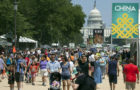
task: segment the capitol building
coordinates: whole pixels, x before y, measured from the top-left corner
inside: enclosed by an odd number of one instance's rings
[[[88,40],[91,36],[93,39],[93,30],[96,29],[103,29],[104,31],[104,44],[106,41],[107,43],[106,38],[109,38],[111,34],[111,26],[110,28],[106,28],[104,23],[102,19],[101,13],[100,12],[96,7],[96,2],[95,0],[94,7],[90,12],[89,17],[88,15],[87,25],[85,27],[81,27],[83,28],[79,31],[81,32],[83,36],[84,44],[88,45],[86,44],[88,44]]]

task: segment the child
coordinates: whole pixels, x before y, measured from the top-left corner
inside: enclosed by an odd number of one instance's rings
[[[50,89],[48,90],[60,90],[61,84],[61,74],[57,72],[54,72],[53,75],[52,73],[50,78],[52,78],[52,80],[50,84]]]
[[[15,76],[14,78],[15,73],[15,69],[14,64],[12,64],[9,66],[8,75],[8,83],[10,86],[10,90],[14,90],[14,86]]]
[[[35,83],[36,74],[38,69],[37,66],[34,61],[33,61],[30,67],[31,76],[32,78],[32,85],[36,85],[35,84],[34,81]]]
[[[51,86],[53,87],[51,88],[59,88],[60,86],[60,82],[56,80],[54,81],[53,81]]]

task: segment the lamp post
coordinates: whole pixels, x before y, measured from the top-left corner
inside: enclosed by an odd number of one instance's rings
[[[112,50],[113,44],[112,40],[113,42],[112,35],[112,25],[110,25],[111,29],[110,33],[111,31],[110,37],[111,35],[111,41],[110,39],[111,43],[110,42],[111,46],[110,44],[111,49],[110,47],[111,53],[113,49]]]
[[[14,19],[15,26],[14,30],[15,34],[15,38],[14,43],[16,48],[16,37],[17,39],[16,32],[16,18],[17,6],[17,1],[15,0],[14,5],[14,11],[15,9],[14,17],[15,21]]]

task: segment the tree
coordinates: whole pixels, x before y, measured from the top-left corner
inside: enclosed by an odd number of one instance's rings
[[[82,35],[80,34],[80,30],[84,23],[84,19],[85,15],[82,11],[82,8],[78,5],[71,5],[73,4],[69,1],[71,0],[17,0],[18,2],[17,21],[17,32],[16,32],[19,39],[19,36],[24,36],[32,38],[38,40],[40,43],[45,44],[50,44],[54,42],[59,42],[63,44],[67,44],[71,42],[77,43],[81,43],[82,41]],[[14,33],[14,0],[0,0],[0,33],[3,34],[10,32]]]
[[[14,8],[13,1],[7,0],[1,0],[0,3],[0,32],[1,34],[5,34],[9,32],[13,33],[15,32],[14,29],[15,29],[14,24],[15,26],[14,20],[15,16],[14,15],[14,11],[15,13]],[[33,27],[27,20],[27,18],[22,14],[18,11],[17,12],[17,18],[16,16],[17,20],[17,24],[16,22],[17,26],[16,24],[17,28],[16,33],[18,37],[24,35],[25,35],[27,29],[28,30],[33,28]]]
[[[65,0],[21,0],[20,7],[20,12],[28,19],[27,21],[33,25],[34,25],[34,27],[33,31],[36,31],[36,33],[32,36],[36,39],[42,43],[45,44],[45,43],[50,44],[54,42],[58,42],[59,41],[62,43],[68,44],[70,40],[73,40],[72,36],[73,37],[80,33],[79,29],[83,26],[84,20],[85,15],[84,14],[82,11],[81,7],[77,5],[75,6],[71,5],[73,4],[69,2],[71,1]],[[81,38],[80,36],[79,38]]]

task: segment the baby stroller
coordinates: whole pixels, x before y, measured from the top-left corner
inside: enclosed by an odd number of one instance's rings
[[[50,77],[50,88],[47,89],[49,90],[61,90],[61,74],[59,72],[55,72],[51,74]]]

